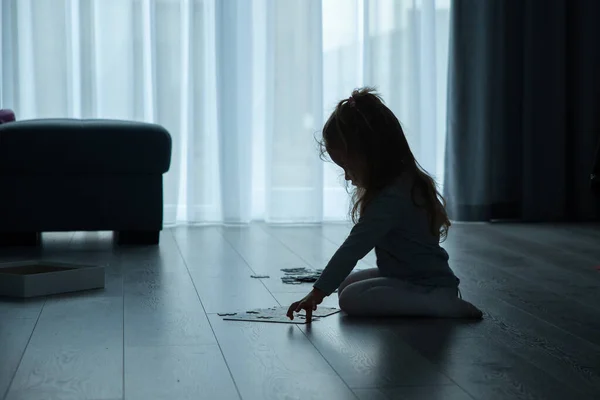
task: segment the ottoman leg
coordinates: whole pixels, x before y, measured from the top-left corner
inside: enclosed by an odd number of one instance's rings
[[[119,245],[158,245],[159,241],[160,231],[121,231],[115,232],[117,243]]]
[[[0,233],[0,247],[9,247],[32,246],[38,246],[41,241],[41,234],[37,232],[17,232],[15,233]]]

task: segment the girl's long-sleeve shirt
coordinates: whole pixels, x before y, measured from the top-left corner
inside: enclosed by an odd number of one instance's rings
[[[378,267],[382,276],[395,278],[422,285],[441,287],[457,287],[460,282],[448,265],[448,254],[439,244],[439,240],[431,233],[428,218],[424,209],[416,206],[411,197],[411,184],[409,179],[401,178],[397,182],[385,189],[372,201],[351,231],[348,237],[331,259],[314,286],[328,295],[334,292],[355,267],[358,261],[375,248]]]

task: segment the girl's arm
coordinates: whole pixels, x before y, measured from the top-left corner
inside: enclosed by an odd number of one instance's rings
[[[355,267],[358,261],[368,254],[387,234],[398,222],[402,200],[395,193],[384,192],[372,202],[351,231],[348,237],[333,256],[313,287],[328,295],[334,292]]]

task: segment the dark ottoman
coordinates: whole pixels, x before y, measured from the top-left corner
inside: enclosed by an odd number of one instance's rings
[[[169,170],[172,144],[170,134],[160,125],[133,122],[105,120],[41,119],[0,124],[0,185],[2,192],[0,199],[0,243],[7,245],[39,243],[40,232],[59,231],[114,231],[119,244],[158,244],[163,222],[163,174]]]

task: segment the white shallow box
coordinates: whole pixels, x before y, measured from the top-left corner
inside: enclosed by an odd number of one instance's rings
[[[105,286],[105,271],[103,266],[92,266],[53,262],[39,261],[18,261],[20,262],[0,263],[0,296],[4,296],[26,298],[102,288]]]

